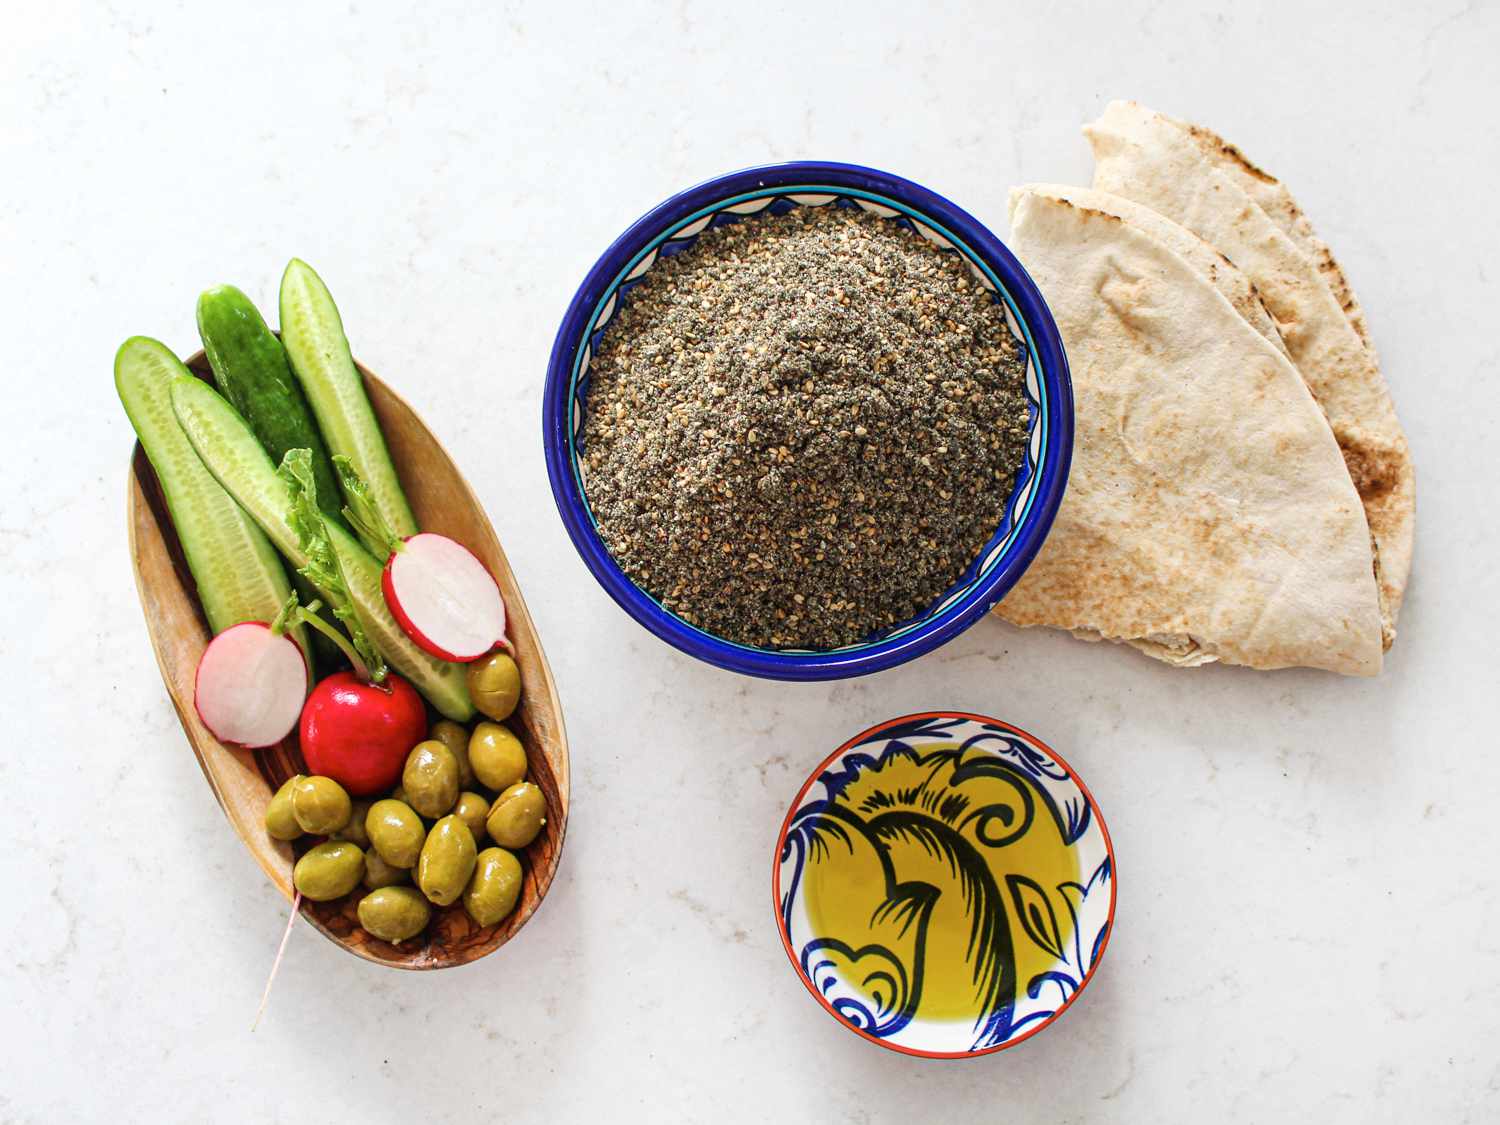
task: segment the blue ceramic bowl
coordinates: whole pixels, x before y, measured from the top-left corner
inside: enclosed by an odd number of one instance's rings
[[[845,678],[889,668],[940,646],[973,624],[1009,591],[1035,556],[1052,523],[1066,484],[1073,440],[1073,403],[1067,363],[1055,324],[1037,288],[1009,250],[977,220],[941,196],[900,177],[857,165],[817,162],[794,162],[732,172],[680,192],[653,209],[618,237],[589,272],[566,311],[551,354],[543,402],[543,438],[551,487],[564,523],[584,562],[614,600],[647,629],[684,652],[724,668],[764,677],[794,680]],[[860,207],[910,226],[939,247],[964,257],[976,279],[1003,304],[1009,326],[1027,357],[1026,392],[1030,405],[1030,440],[999,526],[961,578],[923,613],[856,644],[834,650],[807,651],[762,649],[731,642],[695,627],[668,610],[624,574],[603,543],[588,504],[578,451],[592,357],[606,326],[634,286],[659,258],[683,251],[706,229],[798,206]]]

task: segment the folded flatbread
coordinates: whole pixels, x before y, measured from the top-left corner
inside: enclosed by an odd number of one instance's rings
[[[1072,371],[1076,408],[1076,440],[1068,488],[1052,530],[1032,566],[997,609],[1014,624],[1058,626],[1086,637],[1122,641],[1177,665],[1218,661],[1265,668],[1302,665],[1373,676],[1382,667],[1381,620],[1366,517],[1332,433],[1296,369],[1180,253],[1117,216],[1027,188],[1012,194],[1012,247],[1037,283],[1058,322]]]
[[[1135,200],[1163,214],[1214,245],[1250,279],[1277,325],[1292,359],[1328,419],[1364,507],[1374,542],[1374,563],[1380,586],[1384,643],[1390,643],[1410,569],[1415,517],[1414,477],[1407,443],[1364,329],[1364,320],[1341,272],[1282,186],[1238,156],[1221,138],[1130,102],[1114,102],[1085,132],[1093,146],[1096,163],[1094,187]]]
[[[1176,253],[1223,295],[1247,323],[1284,355],[1287,351],[1278,329],[1252,284],[1234,264],[1214,247],[1190,231],[1143,204],[1097,189],[1054,184],[1032,184],[1025,187],[1028,191],[1112,215],[1160,242]]]
[[[1173,120],[1181,128],[1186,129],[1208,159],[1253,198],[1265,213],[1314,262],[1365,347],[1374,355],[1363,311],[1340,265],[1327,245],[1318,237],[1302,209],[1282,182],[1250,161],[1242,151],[1219,135],[1200,125]]]

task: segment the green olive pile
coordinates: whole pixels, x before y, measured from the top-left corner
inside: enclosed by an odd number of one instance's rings
[[[407,756],[399,785],[387,798],[355,802],[335,780],[320,776],[293,775],[274,795],[265,813],[266,830],[275,839],[289,841],[306,834],[329,837],[308,850],[296,863],[292,882],[305,898],[320,902],[342,898],[362,884],[366,890],[356,909],[361,927],[377,938],[395,943],[421,934],[431,920],[431,905],[447,906],[458,901],[478,926],[492,926],[513,911],[522,890],[523,871],[515,852],[531,844],[546,823],[546,802],[538,786],[526,780],[528,765],[523,746],[505,724],[521,698],[519,672],[510,655],[496,653],[469,666],[468,683],[476,708],[488,718],[468,730],[447,718],[437,721]],[[487,837],[495,845],[478,850]]]

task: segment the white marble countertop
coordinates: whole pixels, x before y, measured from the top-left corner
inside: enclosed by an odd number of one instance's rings
[[[0,579],[7,605],[0,700],[13,730],[0,762],[7,842],[0,850],[0,1121],[304,1121],[314,1116],[363,1121],[1328,1121],[1494,1121],[1500,1114],[1500,867],[1494,859],[1500,756],[1493,751],[1500,596],[1494,476],[1500,431],[1495,104],[1500,11],[1494,4],[1096,5],[866,5],[831,13],[706,5],[314,5],[212,6],[58,1],[11,10],[0,43],[0,297],[5,330]],[[1212,124],[1288,181],[1345,264],[1363,302],[1417,461],[1421,510],[1415,575],[1388,670],[1372,683],[1303,672],[1173,671],[1128,651],[985,621],[936,655],[864,681],[787,687],[716,672],[656,642],[605,598],[574,554],[551,504],[539,445],[539,397],[552,334],[577,281],[614,234],[672,190],[731,167],[797,156],[855,160],[918,178],[1004,231],[1007,187],[1029,179],[1081,181],[1091,166],[1077,127],[1117,95]],[[559,881],[533,923],[501,954],[453,972],[410,976],[363,963],[299,928],[264,1022],[249,1027],[287,910],[227,828],[182,737],[152,661],[128,566],[122,505],[131,434],[109,383],[113,349],[135,332],[193,351],[196,292],[230,280],[270,307],[283,263],[295,253],[315,263],[337,294],[357,353],[410,396],[477,486],[522,581],[559,684],[573,749],[574,804]],[[962,1065],[905,1059],[857,1041],[816,1008],[793,977],[775,935],[769,879],[778,822],[807,769],[846,736],[894,714],[944,706],[989,712],[1037,732],[1081,769],[1105,810],[1118,850],[1120,898],[1115,936],[1096,980],[1062,1022],[1016,1050]]]

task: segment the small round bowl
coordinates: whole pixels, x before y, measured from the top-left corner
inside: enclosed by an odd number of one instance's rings
[[[846,1027],[879,1046],[927,1058],[968,1058],[1012,1047],[1050,1025],[1073,1003],[1096,971],[1112,930],[1116,900],[1113,846],[1096,803],[1073,769],[1041,741],[999,720],[962,712],[933,712],[894,719],[854,737],[825,759],[797,794],[778,838],[772,879],[777,920],[786,954],[810,994]]]
[[[583,560],[611,597],[648,630],[685,652],[721,667],[757,676],[795,680],[835,679],[870,673],[902,663],[945,643],[979,619],[1010,590],[1034,557],[1052,523],[1066,484],[1073,439],[1073,402],[1067,363],[1055,324],[1036,286],[1006,247],[977,220],[941,196],[897,176],[850,164],[796,162],[736,171],[676,194],[636,222],[609,247],[578,288],[560,326],[550,360],[543,402],[543,438],[551,487],[565,526]],[[603,542],[588,503],[579,454],[591,358],[614,313],[658,258],[686,250],[705,229],[797,207],[826,205],[861,208],[910,226],[940,248],[963,256],[976,279],[1003,305],[1009,327],[1028,358],[1025,387],[1030,407],[1030,440],[999,526],[961,577],[921,614],[849,647],[818,651],[755,648],[726,640],[693,626],[664,607],[623,573]]]

